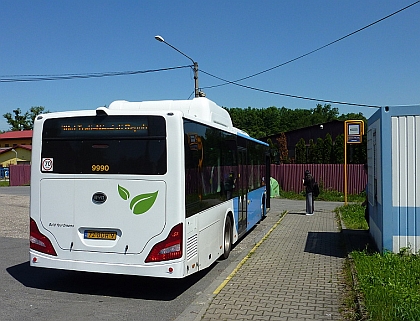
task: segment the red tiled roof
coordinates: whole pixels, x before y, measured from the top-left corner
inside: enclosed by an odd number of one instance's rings
[[[7,152],[13,149],[15,149],[15,150],[19,148],[25,149],[31,151],[32,149],[32,145],[17,145],[17,146],[5,148],[1,148],[0,150],[0,154]]]
[[[0,134],[0,140],[5,139],[17,139],[32,138],[33,130],[25,130],[21,131],[11,131]]]
[[[31,151],[32,149],[32,145],[19,145],[15,146],[15,148],[19,148],[19,147],[24,149],[29,150]]]

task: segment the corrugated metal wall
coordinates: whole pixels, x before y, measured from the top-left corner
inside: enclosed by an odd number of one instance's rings
[[[30,179],[31,165],[27,164],[23,164],[21,165],[10,165],[9,170],[10,187],[11,186],[18,186],[29,185],[30,183]]]
[[[410,247],[414,253],[420,250],[420,182],[420,116],[401,116],[399,117],[392,117],[392,194],[393,216],[395,227],[393,239],[393,251],[398,252],[401,247]]]
[[[324,189],[344,192],[344,168],[343,164],[283,164],[277,165],[271,164],[271,176],[277,180],[282,190],[287,191],[293,191],[298,193],[304,190],[302,183],[303,176],[306,169],[310,170],[316,180]],[[348,164],[348,194],[357,194],[361,192],[365,189],[367,178],[363,169],[363,164]],[[30,165],[12,165],[10,168],[10,185],[15,186],[26,185],[30,183]]]
[[[277,180],[282,190],[287,191],[293,191],[298,193],[304,190],[302,183],[305,170],[310,170],[316,181],[326,190],[335,190],[340,192],[344,192],[344,164],[285,164],[275,165],[271,164],[271,176]],[[365,173],[364,174],[363,164],[347,164],[348,188],[348,194],[357,194],[363,191],[366,187],[367,177]]]

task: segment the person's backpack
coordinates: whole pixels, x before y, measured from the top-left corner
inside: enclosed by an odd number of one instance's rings
[[[313,187],[313,192],[312,192],[314,197],[318,197],[320,192],[318,183],[316,182],[314,182]]]

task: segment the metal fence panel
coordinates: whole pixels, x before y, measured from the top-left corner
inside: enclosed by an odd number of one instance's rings
[[[30,183],[30,179],[31,165],[27,164],[24,164],[20,165],[10,165],[9,174],[10,186],[18,186],[29,185]]]
[[[344,164],[283,164],[277,165],[271,164],[271,176],[277,180],[282,190],[287,191],[291,191],[299,193],[305,189],[302,182],[305,170],[309,170],[315,179],[324,190],[335,190],[340,192],[344,192]],[[347,164],[348,186],[348,194],[357,194],[361,192],[365,189],[367,178],[363,169],[363,164]]]

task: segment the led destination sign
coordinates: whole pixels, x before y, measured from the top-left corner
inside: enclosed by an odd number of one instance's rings
[[[90,124],[89,125],[83,124],[64,124],[60,126],[63,131],[131,131],[135,132],[140,131],[148,131],[148,125],[144,123],[140,125],[133,125],[129,123],[127,124],[116,124]]]
[[[85,138],[112,137],[135,137],[162,136],[166,136],[165,121],[163,117],[155,116],[118,116],[96,117],[88,116],[90,117],[71,117],[56,119],[49,119],[44,122],[43,139],[60,138],[81,137]]]
[[[119,174],[152,175],[163,175],[166,171],[167,162],[166,121],[164,117],[156,115],[110,115],[106,116],[83,116],[45,119],[42,138],[41,165],[42,173],[71,174]],[[99,196],[95,196],[97,200]]]

